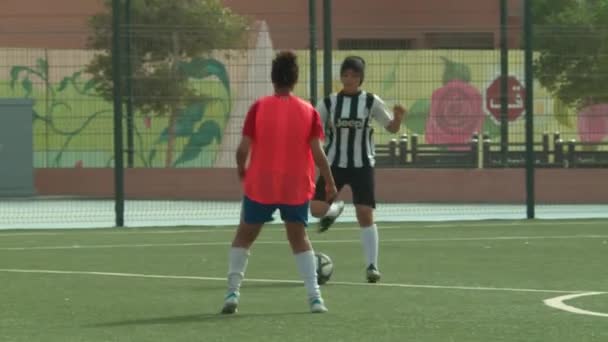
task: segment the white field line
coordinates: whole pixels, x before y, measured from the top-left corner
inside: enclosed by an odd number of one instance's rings
[[[0,237],[15,236],[48,236],[57,235],[61,234],[57,232],[30,232],[12,233],[14,232],[8,233],[2,233],[0,230]]]
[[[557,222],[551,222],[554,220],[543,220],[542,222],[536,221],[528,223],[524,219],[519,221],[495,222],[482,223],[480,222],[463,223],[453,224],[454,223],[436,224],[424,225],[424,228],[456,228],[463,227],[461,228],[484,227],[500,227],[519,226],[523,227],[548,226],[580,225],[599,225],[602,223],[598,220],[592,221],[580,221],[576,220],[563,222],[555,220]]]
[[[165,234],[169,235],[173,234],[224,233],[234,233],[236,230],[236,226],[231,227],[221,226],[205,226],[204,228],[198,229],[183,229],[157,230],[153,228],[125,228],[119,229],[113,228],[110,230],[106,228],[92,229],[77,229],[58,232],[54,232],[51,230],[43,232],[22,232],[16,233],[12,232],[4,233],[0,230],[0,237],[7,236],[21,236],[54,235],[61,235],[78,233],[93,234],[105,234],[109,235],[116,234],[124,235],[129,234],[135,235],[144,234]],[[381,229],[393,230],[394,229],[413,229],[413,227],[409,228],[404,228],[403,226],[393,225],[382,225]],[[283,229],[268,226],[264,231],[277,232],[283,232]],[[357,231],[361,228],[340,228],[333,230],[337,232],[342,231]]]
[[[10,247],[0,247],[0,251],[44,250],[84,249],[102,249],[125,248],[175,247],[198,246],[225,246],[230,245],[230,241],[216,241],[214,242],[169,243],[118,244],[80,245],[38,246]],[[438,238],[414,238],[392,239],[381,240],[380,243],[386,244],[404,242],[451,242],[486,241],[549,240],[590,239],[608,239],[608,235],[565,235],[561,236],[509,236],[487,237]],[[360,243],[360,239],[344,239],[342,240],[313,240],[312,244]],[[286,244],[286,240],[261,240],[254,243],[257,245],[269,245]]]
[[[579,225],[600,225],[599,221],[571,221],[563,222],[555,220],[545,220],[541,222],[536,221],[529,223],[523,220],[516,221],[496,222],[486,223],[473,221],[454,224],[452,223],[444,223],[420,225],[420,222],[405,222],[401,225],[387,224],[379,224],[379,230],[401,230],[454,228],[473,228],[496,227],[509,227],[513,226],[520,227],[550,226]],[[81,232],[89,234],[177,234],[216,233],[234,233],[236,226],[205,226],[201,229],[169,229],[157,230],[153,228],[125,228],[121,229],[111,228],[93,228],[79,229],[57,232],[48,231],[42,232],[21,232],[17,233],[11,232],[4,233],[0,229],[0,237],[6,236],[35,235],[58,235],[78,233]],[[348,231],[359,231],[360,227],[349,227],[347,228],[339,228],[332,230],[333,232]],[[283,231],[275,223],[269,231]],[[356,225],[356,223],[351,224]]]
[[[565,304],[565,301],[571,300],[577,298],[589,296],[606,294],[602,292],[584,292],[586,293],[570,294],[544,300],[544,304],[548,306],[553,308],[571,313],[583,315],[602,317],[608,317],[608,313],[603,313],[586,310],[582,309],[569,305]]]
[[[433,289],[459,290],[468,291],[494,291],[509,292],[532,293],[582,294],[590,293],[590,291],[567,290],[545,289],[511,288],[468,286],[434,285],[422,284],[384,283],[371,284],[359,282],[332,281],[329,285],[369,287],[408,288]],[[226,277],[210,277],[200,276],[168,275],[129,273],[104,272],[90,271],[47,270],[44,269],[0,269],[0,272],[5,273],[44,274],[69,275],[102,276],[113,277],[138,278],[170,279],[179,280],[219,281],[226,282]],[[301,284],[301,280],[268,279],[250,278],[246,278],[244,283],[268,283]],[[605,293],[595,291],[594,294],[598,294]]]

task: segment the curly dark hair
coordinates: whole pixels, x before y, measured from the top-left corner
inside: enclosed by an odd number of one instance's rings
[[[280,51],[276,56],[272,62],[271,81],[278,87],[288,87],[290,88],[294,86],[298,80],[299,72],[299,68],[296,60],[297,58],[294,52],[290,51]]]

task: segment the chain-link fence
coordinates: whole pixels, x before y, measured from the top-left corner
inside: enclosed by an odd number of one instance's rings
[[[366,60],[364,89],[381,97],[389,108],[399,103],[408,110],[399,134],[390,134],[375,123],[377,176],[378,219],[394,221],[490,218],[524,218],[530,189],[536,189],[537,217],[596,217],[608,214],[605,177],[608,164],[608,108],[604,88],[607,75],[606,30],[600,23],[559,22],[538,10],[532,43],[534,47],[533,132],[533,160],[527,165],[526,142],[526,72],[524,44],[524,21],[521,1],[466,1],[457,8],[409,1],[378,3],[334,1],[300,2],[277,9],[263,1],[252,7],[245,1],[167,3],[144,7],[139,1],[116,1],[117,24],[112,26],[112,2],[80,18],[88,24],[55,32],[31,30],[0,32],[0,98],[33,100],[32,149],[10,150],[19,146],[3,140],[2,164],[9,165],[16,154],[34,160],[30,196],[16,198],[14,187],[4,185],[0,214],[4,227],[114,226],[116,204],[124,202],[126,225],[232,224],[238,222],[240,189],[234,170],[234,156],[245,114],[256,98],[273,92],[269,66],[277,49],[295,49],[300,66],[300,78],[295,94],[319,102],[327,91],[340,92],[340,64],[347,55],[358,55]],[[115,115],[120,115],[123,165],[117,172]],[[536,166],[535,187],[526,189],[525,165]],[[3,176],[6,182],[27,171],[27,164]],[[119,76],[113,75],[112,51],[118,51]],[[116,176],[125,181],[121,191],[116,192]],[[67,41],[77,47],[64,48],[66,36],[81,38]],[[53,37],[59,42],[44,44],[41,37]],[[113,93],[115,80],[120,80],[121,93]],[[113,32],[118,32],[117,50],[113,50]],[[1,126],[17,125],[16,121],[8,121]],[[122,114],[113,104],[118,99]]]

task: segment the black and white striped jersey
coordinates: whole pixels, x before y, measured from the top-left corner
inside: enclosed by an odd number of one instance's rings
[[[317,109],[325,126],[326,138],[326,153],[330,164],[335,167],[350,168],[373,167],[375,163],[374,155],[373,132],[370,119],[376,120],[383,127],[388,126],[393,119],[393,115],[387,109],[386,105],[377,95],[363,91],[353,95],[346,95],[342,93],[334,93],[327,97],[318,104]]]

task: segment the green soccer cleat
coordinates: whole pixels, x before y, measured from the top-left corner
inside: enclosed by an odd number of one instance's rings
[[[335,202],[335,204],[338,208],[338,213],[332,216],[328,215],[321,218],[319,222],[318,232],[321,233],[327,231],[330,227],[342,213],[344,209],[345,205],[343,201],[337,201],[339,202]]]
[[[374,264],[370,264],[366,270],[366,276],[368,283],[375,283],[379,281],[381,277],[381,273],[379,272],[377,268]]]
[[[238,292],[230,292],[226,297],[224,303],[224,305],[221,311],[222,314],[233,314],[237,312],[238,311],[237,309],[239,301],[239,296],[240,296]]]

